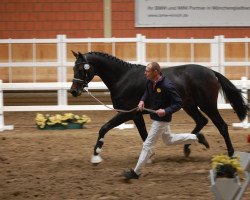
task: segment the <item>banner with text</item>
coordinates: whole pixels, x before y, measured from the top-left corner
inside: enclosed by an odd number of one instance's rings
[[[250,0],[136,0],[135,5],[135,9],[136,27],[196,27],[231,26],[250,26]]]

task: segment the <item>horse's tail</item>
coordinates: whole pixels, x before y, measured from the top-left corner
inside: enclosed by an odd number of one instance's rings
[[[243,96],[242,95],[241,90],[237,89],[235,85],[223,75],[215,71],[214,72],[219,81],[224,95],[227,99],[236,113],[238,117],[240,120],[244,120],[247,115],[247,113],[249,109],[248,105],[245,102],[245,100]]]

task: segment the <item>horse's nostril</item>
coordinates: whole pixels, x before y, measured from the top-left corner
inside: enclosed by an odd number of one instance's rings
[[[70,90],[70,92],[75,98],[77,95],[77,91],[73,90]]]

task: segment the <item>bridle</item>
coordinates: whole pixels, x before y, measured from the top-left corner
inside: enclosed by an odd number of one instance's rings
[[[79,83],[83,85],[84,83],[87,87],[88,84],[85,80],[88,80],[88,74],[86,71],[85,76],[86,79],[84,80],[78,78],[73,78],[72,80],[73,84],[74,82]],[[84,64],[83,65],[83,69],[87,71],[90,69],[90,66],[88,62],[87,61],[86,55],[84,55],[84,57],[86,61],[87,62],[81,62],[76,64],[75,67],[78,65]]]

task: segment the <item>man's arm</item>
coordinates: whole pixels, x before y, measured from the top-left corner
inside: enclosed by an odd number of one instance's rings
[[[165,114],[172,114],[177,111],[181,109],[182,107],[182,100],[178,92],[177,91],[175,86],[171,83],[169,84],[168,85],[168,92],[170,93],[171,99],[171,105],[168,107],[163,110],[165,110]]]

